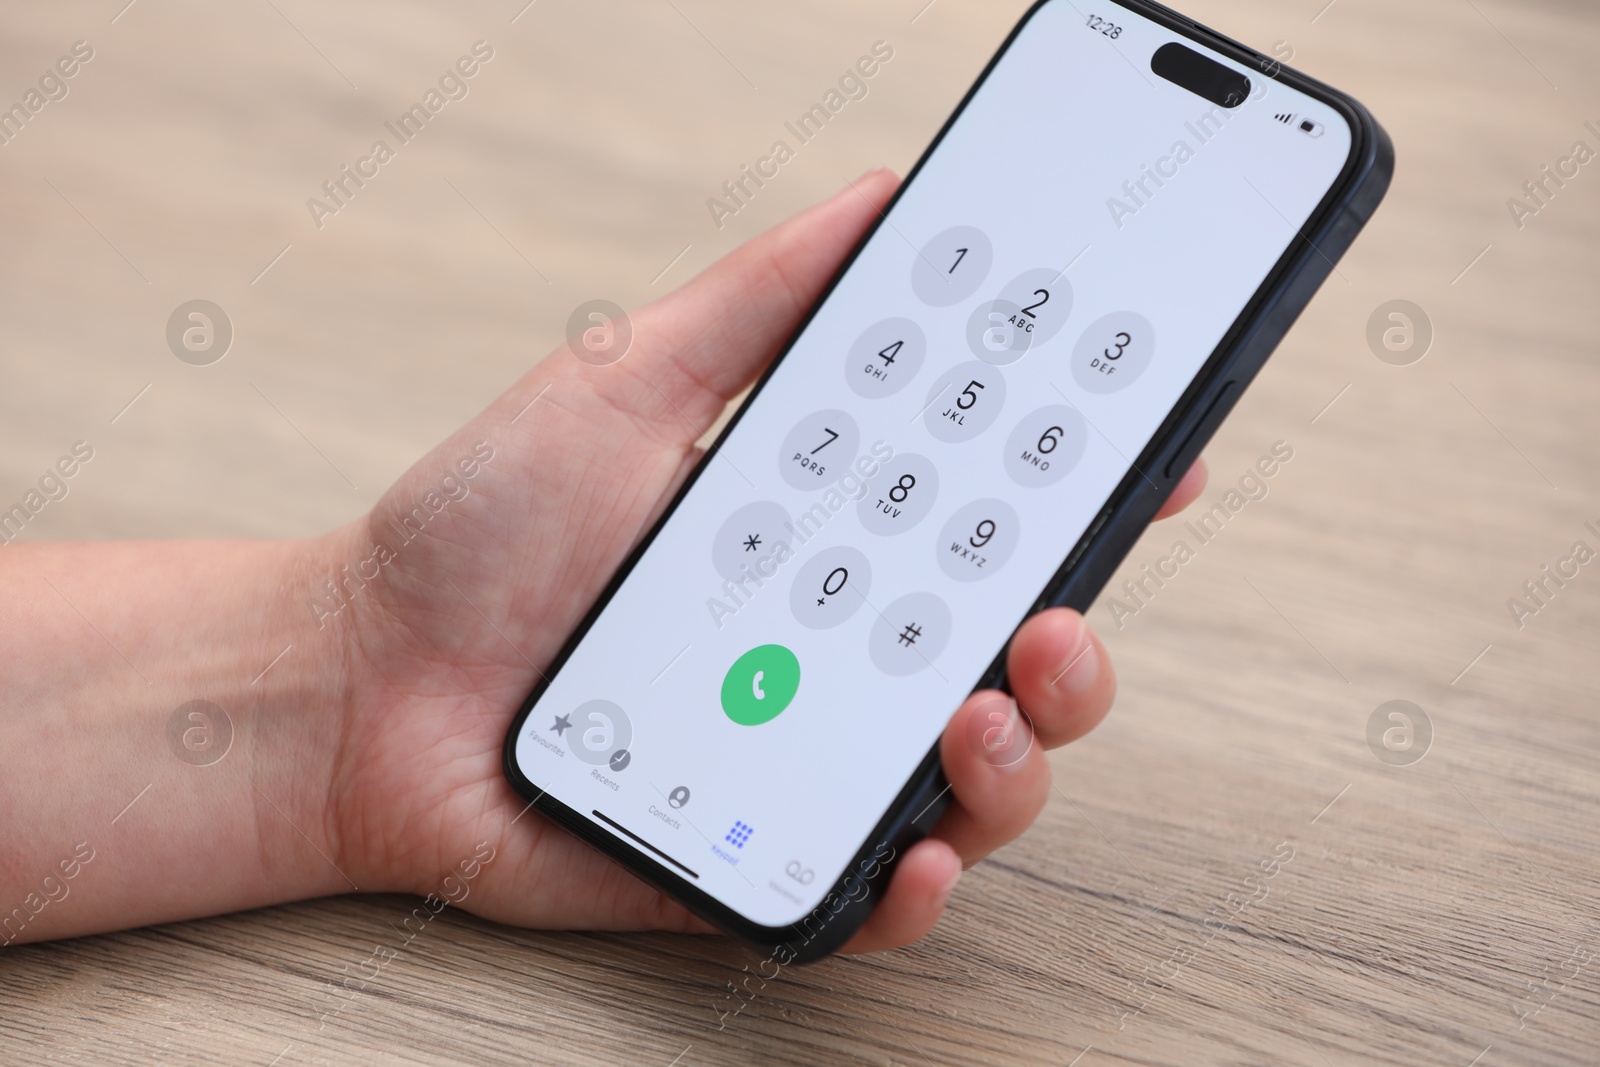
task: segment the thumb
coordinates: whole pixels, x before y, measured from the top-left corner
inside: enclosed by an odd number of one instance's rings
[[[639,310],[634,317],[634,349],[622,365],[684,412],[708,425],[731,399],[750,384],[789,339],[868,228],[876,221],[900,182],[891,171],[880,169],[867,173],[830,198],[741,246],[673,293]]]

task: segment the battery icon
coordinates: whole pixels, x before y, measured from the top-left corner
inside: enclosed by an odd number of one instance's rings
[[[1322,124],[1314,120],[1307,118],[1303,118],[1298,124],[1298,128],[1307,135],[1314,138],[1323,136],[1324,128]]]

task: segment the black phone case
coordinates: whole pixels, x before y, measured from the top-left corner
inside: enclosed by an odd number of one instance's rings
[[[1395,157],[1390,139],[1360,102],[1160,5],[1142,0],[1112,0],[1116,5],[1146,17],[1210,49],[1329,104],[1347,119],[1353,132],[1351,154],[1338,179],[1214,351],[1099,514],[1065,558],[1027,614],[1055,605],[1087,610],[1210,438],[1376,209],[1388,189]],[[550,797],[522,774],[515,760],[515,738],[548,682],[542,680],[528,697],[508,732],[502,759],[512,786],[538,810],[723,930],[767,954],[776,965],[816,961],[840,949],[863,924],[883,895],[899,856],[933,829],[949,801],[936,742],[836,883],[815,910],[790,927],[767,927],[751,922],[695,886],[647,852],[624,843],[579,812]],[[792,345],[790,340],[647,536],[620,569],[548,671],[554,676],[655,538]],[[1039,0],[1024,14],[906,178],[897,201],[1024,27],[1049,0]],[[1005,664],[1009,641],[974,688],[1007,688]],[[881,220],[866,234],[816,303],[820,307],[881,224]],[[809,315],[793,336],[800,337],[811,320]]]

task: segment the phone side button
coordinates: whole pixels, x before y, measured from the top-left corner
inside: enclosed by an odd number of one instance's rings
[[[1165,470],[1164,477],[1169,480],[1179,477],[1194,459],[1188,453],[1197,436],[1205,433],[1209,437],[1209,431],[1212,427],[1213,417],[1219,409],[1225,407],[1225,402],[1231,403],[1238,388],[1238,383],[1235,379],[1225,383],[1183,440]]]

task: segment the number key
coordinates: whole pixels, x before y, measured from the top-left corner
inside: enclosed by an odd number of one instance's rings
[[[986,279],[992,264],[993,252],[990,240],[982,231],[970,226],[956,226],[937,234],[919,249],[913,261],[911,283],[914,294],[926,304],[938,307],[950,306],[969,298]]]
[[[882,320],[868,327],[850,347],[845,364],[846,381],[853,392],[867,399],[883,399],[896,393],[910,383],[922,368],[927,348],[926,337],[921,327],[909,318],[897,317]]]
[[[1075,408],[1058,404],[1040,408],[1022,419],[1007,438],[1003,459],[1008,474],[1017,484],[1031,488],[1039,488],[1059,482],[1079,464],[1087,447],[1088,431],[1086,420]]]
[[[1090,393],[1109,394],[1132,385],[1150,364],[1154,350],[1154,331],[1148,320],[1134,312],[1122,311],[1103,316],[1088,327],[1075,345],[1071,359],[1073,377],[1079,386]]]
[[[800,421],[786,436],[780,448],[778,458],[780,473],[789,485],[802,490],[825,489],[847,473],[859,449],[859,432],[855,420],[843,410],[830,409],[813,413]]]
[[[1074,302],[1073,289],[1061,268],[1041,267],[1026,271],[1011,280],[999,293],[999,299],[1016,305],[1032,336],[1031,343],[1035,347],[1048,341],[1056,335],[1070,316]]]
[[[872,571],[867,555],[851,546],[839,545],[820,551],[799,568],[790,591],[791,612],[800,624],[811,629],[826,629],[845,623],[857,612],[870,594],[872,582]]]
[[[965,582],[977,581],[996,573],[1012,556],[1019,540],[1020,521],[1014,508],[1002,500],[990,498],[975,501],[958,509],[944,525],[935,546],[939,566],[944,573],[954,580]]]
[[[1006,385],[1001,371],[985,363],[973,361],[958,365],[937,380],[927,396],[923,419],[930,433],[938,440],[955,443],[971,440],[990,427],[998,417],[1005,401]]]
[[[923,520],[933,508],[939,492],[939,478],[934,464],[925,456],[911,453],[900,453],[888,460],[868,484],[866,494],[857,505],[858,517],[865,529],[872,534],[888,536],[904,533]]]

